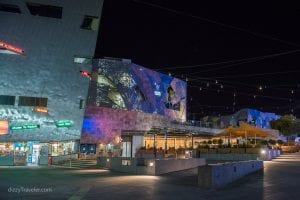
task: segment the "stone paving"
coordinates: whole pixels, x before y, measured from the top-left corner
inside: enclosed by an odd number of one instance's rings
[[[70,200],[87,199],[120,199],[124,200],[137,199],[203,199],[214,200],[249,199],[257,200],[261,199],[274,200],[279,200],[300,199],[300,153],[284,155],[272,161],[265,162],[265,167],[263,172],[258,172],[247,176],[235,182],[220,190],[213,191],[204,189],[197,187],[197,170],[195,169],[173,173],[161,176],[141,176],[124,174],[97,169],[93,170],[74,169],[51,167],[0,167],[0,200],[5,199],[12,199],[16,200],[21,199],[53,199],[57,200],[64,199]]]

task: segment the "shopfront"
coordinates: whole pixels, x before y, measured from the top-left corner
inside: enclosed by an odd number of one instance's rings
[[[44,143],[37,141],[29,141],[27,142],[4,143],[0,143],[0,165],[27,165],[31,166],[44,165],[48,165],[51,157],[56,156],[60,156],[73,154],[77,153],[78,146],[78,142],[74,141],[58,142]]]

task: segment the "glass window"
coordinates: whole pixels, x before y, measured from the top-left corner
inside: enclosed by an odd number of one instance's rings
[[[17,5],[7,4],[2,4],[1,2],[0,7],[0,11],[15,13],[21,13],[20,9]]]
[[[0,105],[14,105],[15,103],[15,96],[0,95]]]
[[[29,10],[31,15],[35,15],[39,16],[55,18],[62,18],[62,9],[64,8],[50,5],[46,5],[34,3],[26,3],[27,6]]]
[[[30,97],[20,96],[19,99],[19,106],[30,106],[43,107],[47,107],[47,100],[49,99],[45,98],[35,97]]]
[[[82,23],[81,28],[84,29],[96,31],[98,30],[99,23],[99,19],[98,17],[90,16],[85,15],[84,19]]]

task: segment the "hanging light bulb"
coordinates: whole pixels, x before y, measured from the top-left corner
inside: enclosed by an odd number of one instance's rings
[[[256,95],[254,95],[253,98],[256,98]]]
[[[218,84],[218,80],[215,80],[215,83]]]
[[[188,82],[188,78],[186,76],[186,82]]]
[[[294,90],[291,90],[291,94],[294,94]]]
[[[233,96],[236,97],[236,93],[234,93]]]
[[[202,87],[200,87],[199,90],[202,91]]]
[[[223,89],[223,85],[221,83],[220,88]]]
[[[208,81],[206,85],[208,88],[210,85]]]
[[[169,71],[168,75],[171,76],[172,75]]]
[[[263,88],[262,86],[259,86],[259,87],[260,92]]]

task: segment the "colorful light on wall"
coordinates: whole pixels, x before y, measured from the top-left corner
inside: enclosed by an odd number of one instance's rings
[[[73,126],[73,122],[71,121],[58,121],[57,123],[56,121],[56,125],[58,128],[65,127],[69,127]]]
[[[0,42],[0,49],[4,49],[8,51],[10,51],[10,53],[24,54],[24,50],[11,45],[7,44],[3,42]]]
[[[4,135],[9,133],[8,129],[9,130],[8,120],[0,120],[0,135]]]
[[[40,128],[40,125],[30,124],[29,125],[11,126],[10,129],[13,130],[25,130],[36,129]]]

